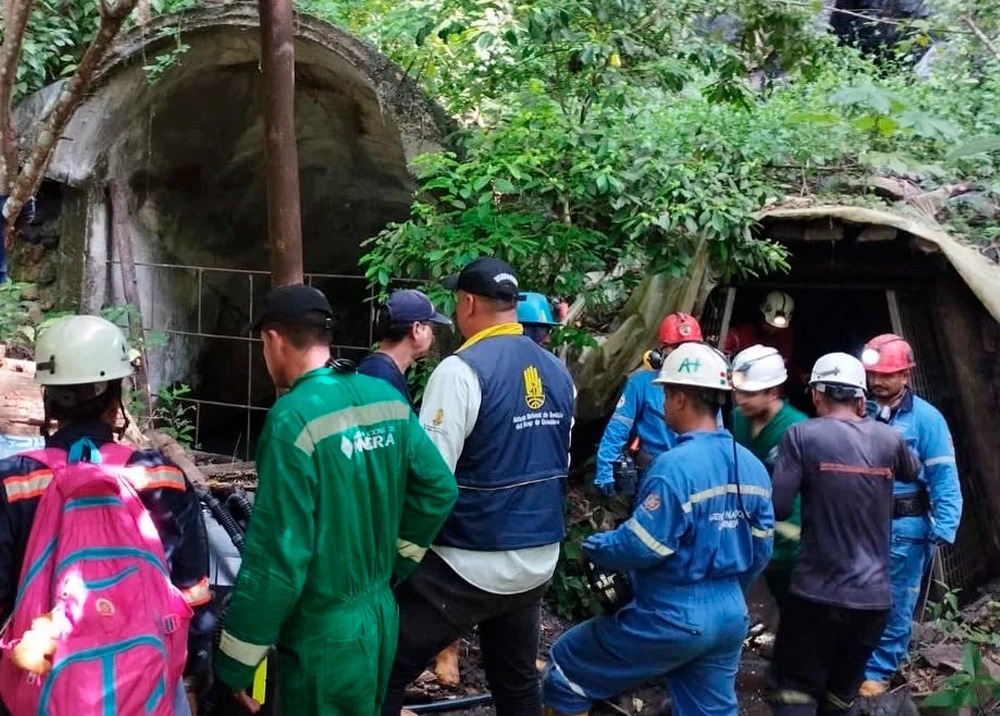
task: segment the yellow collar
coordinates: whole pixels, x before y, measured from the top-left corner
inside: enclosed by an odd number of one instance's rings
[[[499,336],[504,336],[523,335],[523,326],[519,323],[505,323],[492,326],[479,332],[466,340],[458,350],[459,351],[463,350],[480,341],[489,338]]]

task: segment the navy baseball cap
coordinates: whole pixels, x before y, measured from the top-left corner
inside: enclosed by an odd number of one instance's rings
[[[311,286],[300,284],[293,284],[274,288],[265,296],[262,307],[250,329],[256,332],[264,323],[273,323],[285,325],[307,325],[332,330],[334,323],[333,311],[328,301],[322,292]]]
[[[429,322],[444,325],[451,325],[451,319],[436,311],[430,299],[421,291],[410,289],[404,289],[393,292],[385,303],[385,309],[387,313],[389,324],[408,324],[416,322]]]
[[[460,273],[446,277],[441,283],[445,288],[451,290],[461,290],[472,294],[496,299],[515,300],[519,295],[518,281],[511,266],[502,260],[494,257],[480,257],[467,264]]]

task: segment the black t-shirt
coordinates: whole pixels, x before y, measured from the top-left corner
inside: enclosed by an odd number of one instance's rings
[[[773,496],[776,519],[786,519],[791,513],[795,494],[802,492],[802,527],[800,556],[793,575],[790,591],[798,596],[823,604],[856,609],[885,609],[890,607],[889,564],[893,501],[893,478],[906,482],[915,480],[919,472],[919,463],[895,429],[872,420],[852,421],[826,417],[813,419],[791,426],[783,437],[773,475]]]
[[[399,391],[412,406],[412,399],[407,384],[405,376],[391,357],[384,353],[374,352],[362,359],[358,366],[359,373],[387,381]]]

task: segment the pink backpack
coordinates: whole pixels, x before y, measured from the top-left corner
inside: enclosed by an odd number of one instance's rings
[[[67,452],[52,448],[24,454],[48,466],[54,477],[40,500],[29,537],[13,612],[3,634],[2,649],[11,651],[36,618],[50,612],[59,634],[50,673],[40,676],[18,669],[7,656],[0,658],[0,695],[13,716],[173,716],[175,691],[185,666],[187,634],[192,612],[177,588],[172,585],[161,540],[127,473],[138,468],[124,467],[134,451],[109,443],[100,449],[100,464],[85,462],[69,464]]]

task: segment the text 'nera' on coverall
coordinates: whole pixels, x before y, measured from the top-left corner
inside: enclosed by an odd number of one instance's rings
[[[228,609],[216,664],[217,675],[232,688],[245,688],[270,644],[278,645],[278,678],[283,712],[292,716],[364,715],[378,713],[395,652],[398,621],[396,605],[389,587],[391,575],[406,576],[418,563],[458,497],[454,477],[409,406],[391,385],[378,379],[319,368],[303,375],[269,412],[257,449],[258,491],[237,583]]]
[[[961,516],[963,503],[952,438],[945,419],[936,408],[907,389],[903,401],[889,414],[888,423],[899,431],[908,447],[919,457],[923,470],[915,483],[894,482],[894,496],[898,498],[924,493],[929,496],[930,514],[894,518],[892,525],[892,539],[890,557],[892,604],[886,629],[868,664],[865,675],[866,680],[885,681],[895,673],[907,652],[912,630],[912,621],[921,590],[921,584],[935,545],[954,542]]]
[[[682,434],[676,446],[655,461],[644,479],[634,515],[618,529],[590,536],[583,544],[589,558],[601,568],[631,573],[635,598],[613,615],[594,618],[571,629],[553,645],[543,687],[544,706],[566,714],[586,713],[594,700],[607,699],[652,678],[668,676],[676,716],[735,716],[738,710],[735,684],[742,644],[749,623],[743,590],[768,563],[772,550],[774,520],[769,476],[764,466],[745,448],[737,447],[742,508],[733,476],[733,440],[728,430]]]

